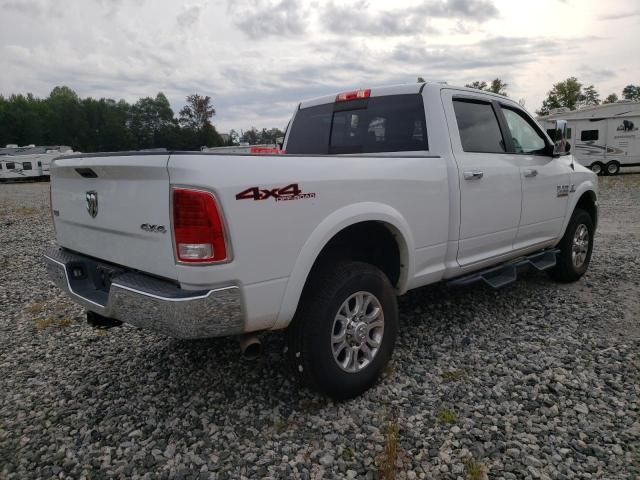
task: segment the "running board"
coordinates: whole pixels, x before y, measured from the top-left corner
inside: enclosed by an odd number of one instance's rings
[[[460,277],[455,278],[447,282],[447,286],[465,286],[479,281],[483,281],[493,288],[499,289],[516,281],[518,272],[523,269],[532,266],[539,271],[548,270],[556,265],[556,257],[560,250],[558,249],[550,249],[503,264]]]

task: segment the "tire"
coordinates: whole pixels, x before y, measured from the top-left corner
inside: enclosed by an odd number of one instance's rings
[[[605,170],[607,175],[616,175],[618,174],[620,170],[620,166],[619,162],[615,161],[611,161],[606,164]]]
[[[398,330],[398,312],[395,292],[385,274],[377,268],[367,263],[343,260],[333,262],[313,273],[303,293],[299,307],[287,333],[289,361],[295,374],[303,385],[337,400],[352,398],[364,392],[372,386],[381,375],[393,352]],[[360,297],[367,306],[350,320],[348,313],[356,313],[355,305]],[[354,356],[349,353],[349,347],[359,343],[366,345]],[[368,313],[372,320],[357,317]],[[365,354],[367,348],[371,356],[367,358]],[[344,340],[336,341],[343,334]],[[376,350],[375,343],[380,343]]]
[[[599,162],[593,162],[595,163],[591,164],[589,168],[595,173],[600,176],[605,174],[605,168],[603,163]]]
[[[593,247],[594,225],[591,216],[584,210],[576,208],[573,213],[563,237],[558,245],[560,252],[557,257],[557,261],[556,265],[550,272],[551,276],[558,281],[563,282],[572,282],[577,280],[584,275],[587,270],[589,265]]]

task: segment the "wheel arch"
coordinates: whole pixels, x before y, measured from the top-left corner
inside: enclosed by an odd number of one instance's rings
[[[598,220],[597,186],[593,181],[589,180],[578,185],[575,192],[572,196],[572,201],[569,206],[562,230],[562,235],[563,237],[572,216],[576,208],[581,208],[589,213],[594,223],[594,227],[597,226]]]
[[[293,318],[305,285],[313,268],[325,258],[325,252],[343,236],[347,236],[357,228],[383,228],[389,235],[384,241],[390,238],[394,240],[398,255],[398,268],[396,278],[390,280],[398,293],[404,293],[414,270],[414,247],[410,227],[402,215],[395,209],[387,205],[370,202],[364,202],[347,206],[335,211],[324,219],[313,231],[299,252],[287,284],[276,323],[274,324],[273,329],[285,328]]]

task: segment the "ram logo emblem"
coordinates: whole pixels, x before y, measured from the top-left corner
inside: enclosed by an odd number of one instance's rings
[[[92,218],[96,217],[98,213],[98,193],[95,191],[87,191],[86,194],[86,207],[88,212]]]

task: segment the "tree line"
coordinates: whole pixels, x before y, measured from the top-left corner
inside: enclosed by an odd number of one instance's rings
[[[185,104],[176,118],[167,98],[162,92],[153,97],[143,97],[131,105],[124,100],[81,98],[69,87],[59,86],[53,89],[47,98],[38,98],[31,94],[23,95],[0,96],[0,147],[7,144],[68,145],[81,152],[132,150],[162,148],[181,150],[196,150],[203,146],[220,146],[226,143],[212,124],[210,119],[216,114],[210,97],[197,94],[187,96]]]

